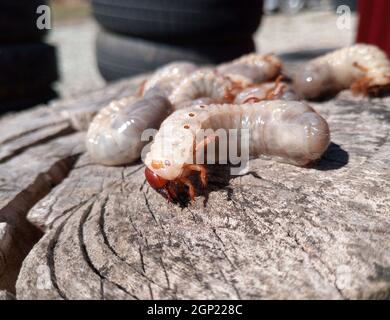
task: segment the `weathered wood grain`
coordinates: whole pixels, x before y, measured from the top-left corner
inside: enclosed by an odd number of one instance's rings
[[[195,202],[184,208],[168,203],[145,183],[142,163],[124,167],[105,167],[93,164],[85,153],[81,155],[66,178],[28,211],[27,218],[46,233],[25,259],[17,283],[17,298],[22,299],[113,299],[186,298],[190,299],[311,298],[349,299],[390,298],[390,98],[371,100],[351,97],[347,91],[331,101],[313,105],[328,120],[332,133],[332,144],[323,159],[313,168],[301,168],[259,159],[251,162],[251,173],[240,177],[231,177],[227,167],[221,166],[210,168],[210,183],[207,195],[198,197]]]
[[[27,213],[34,204],[48,194],[53,186],[61,182],[68,173],[78,154],[83,151],[82,144],[80,144],[81,134],[75,134],[59,138],[39,146],[33,147],[21,154],[0,165],[0,222],[6,222],[7,245],[2,250],[4,261],[4,269],[0,276],[0,287],[9,291],[13,292],[20,265],[24,258],[41,236],[41,232],[26,219]]]
[[[3,300],[15,300],[15,296],[12,294],[6,291],[0,291],[0,301]]]
[[[87,126],[88,122],[97,111],[115,97],[134,93],[140,82],[139,78],[122,81],[109,87],[78,98],[56,102],[48,106],[42,106],[23,112],[6,115],[0,119],[0,224],[2,228],[0,239],[0,290],[5,289],[11,292],[15,292],[15,284],[23,259],[42,235],[42,231],[29,222],[26,217],[31,208],[67,176],[76,160],[84,151],[84,133],[75,133],[75,130]]]

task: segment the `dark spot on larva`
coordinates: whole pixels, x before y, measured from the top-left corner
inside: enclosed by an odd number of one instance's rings
[[[200,105],[200,108],[205,108],[205,106],[204,105]]]
[[[191,127],[187,124],[185,125],[184,126],[185,129],[189,129]]]
[[[170,166],[171,164],[169,160],[165,160],[165,164],[166,166]]]
[[[194,117],[196,115],[193,113],[189,113],[189,115],[190,117]]]

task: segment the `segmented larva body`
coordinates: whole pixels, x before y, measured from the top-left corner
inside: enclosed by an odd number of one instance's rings
[[[204,106],[200,105],[176,111],[167,118],[162,124],[159,131],[155,137],[150,150],[145,159],[146,167],[159,179],[171,180],[180,179],[188,163],[193,163],[194,145],[196,145],[196,138],[201,130],[210,129],[216,130],[221,129],[249,129],[250,138],[249,143],[249,151],[251,156],[267,155],[282,159],[287,162],[302,166],[320,158],[327,148],[330,141],[329,127],[326,121],[308,105],[303,102],[274,100],[250,104],[237,105],[225,104]]]
[[[278,58],[273,55],[262,55],[253,53],[241,57],[228,63],[220,65],[217,69],[218,72],[230,78],[235,82],[240,83],[244,86],[257,83],[261,83],[274,80],[281,72],[282,63]]]
[[[350,88],[355,92],[366,94],[375,92],[390,85],[390,62],[386,54],[377,47],[372,45],[358,44],[353,46],[334,51],[311,61],[300,70],[296,74],[294,78],[294,88],[303,98],[312,99],[318,98],[330,93],[336,93],[340,90]]]
[[[172,104],[177,109],[184,108],[192,104],[194,100],[207,98],[209,102],[217,103],[230,102],[233,98],[234,83],[228,78],[218,74],[214,71],[209,69],[197,70],[181,81],[179,85],[175,88],[169,98]]]
[[[301,99],[295,92],[290,84],[285,82],[268,82],[266,83],[249,87],[244,89],[236,95],[234,102],[236,104],[243,104],[249,102],[256,102],[266,100],[280,100],[297,101]]]
[[[171,105],[168,99],[159,95],[152,95],[142,98],[130,97],[111,102],[108,106],[104,107],[94,118],[90,125],[87,133],[86,142],[87,150],[92,159],[97,163],[107,165],[118,165],[130,163],[138,159],[145,143],[141,141],[141,136],[144,130],[152,128],[158,129],[161,123],[172,111]]]
[[[192,63],[182,61],[184,62],[173,62],[166,65],[160,68],[145,82],[143,90],[144,94],[153,88],[158,88],[164,95],[169,96],[172,92],[175,87],[186,77],[192,73],[197,69],[197,66]]]

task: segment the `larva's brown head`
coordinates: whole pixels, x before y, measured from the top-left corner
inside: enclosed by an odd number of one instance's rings
[[[151,187],[164,196],[168,201],[173,202],[177,202],[178,198],[175,190],[175,186],[173,182],[169,180],[163,178],[153,171],[147,167],[145,169],[145,177]]]
[[[145,173],[145,177],[151,187],[157,190],[162,189],[168,182],[169,181],[159,176],[154,172],[147,167],[146,166]]]

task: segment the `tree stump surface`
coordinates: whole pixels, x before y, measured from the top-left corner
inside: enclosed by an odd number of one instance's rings
[[[326,299],[390,298],[390,97],[370,99],[353,97],[347,90],[328,102],[311,104],[328,120],[332,135],[332,143],[322,160],[311,168],[303,168],[261,159],[250,161],[250,174],[232,177],[224,166],[215,166],[210,170],[208,191],[185,208],[169,203],[145,183],[142,162],[120,167],[106,167],[94,164],[85,152],[83,131],[96,111],[111,100],[134,92],[141,79],[123,81],[87,95],[3,117],[0,121],[0,289],[15,293],[17,299],[282,299],[318,298]]]

